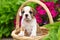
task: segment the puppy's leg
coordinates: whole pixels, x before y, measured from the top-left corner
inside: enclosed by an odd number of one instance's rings
[[[20,36],[24,36],[25,34],[24,35],[25,31],[25,28],[23,27],[21,27],[20,32],[18,35]]]
[[[37,26],[35,24],[32,29],[30,37],[31,35],[32,37],[38,35],[36,34],[37,30]]]

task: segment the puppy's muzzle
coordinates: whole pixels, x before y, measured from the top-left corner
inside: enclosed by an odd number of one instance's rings
[[[26,19],[28,16],[28,14],[25,14]]]

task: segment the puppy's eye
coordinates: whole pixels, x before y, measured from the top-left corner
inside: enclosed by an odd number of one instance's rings
[[[20,12],[23,14],[26,12],[24,11]]]
[[[32,11],[29,11],[30,14],[32,14]]]

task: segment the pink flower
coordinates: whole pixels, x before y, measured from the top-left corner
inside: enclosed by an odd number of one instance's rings
[[[41,24],[42,23],[43,24],[45,20],[42,19],[44,18],[40,17],[42,16],[48,18],[46,16],[46,12],[42,7],[38,5],[36,8],[36,9],[38,13],[35,15],[37,22]],[[44,2],[49,9],[53,18],[57,18],[55,17],[59,14],[58,13],[55,9],[55,5],[54,2]],[[38,14],[39,15],[40,15],[39,17]]]
[[[42,10],[42,6],[38,5],[37,7],[36,5],[36,9],[38,12],[41,8]]]
[[[38,23],[40,23],[38,24],[43,23],[42,19],[39,14],[37,14],[35,15],[37,22]]]
[[[42,9],[37,12],[41,15],[45,15],[46,13],[46,11]]]
[[[52,7],[56,7],[55,6],[54,2],[45,2],[46,6],[50,8]]]
[[[38,13],[38,14],[43,15],[47,12],[43,9],[42,8],[42,7],[38,5],[36,8],[36,9]]]
[[[51,10],[52,17],[55,18],[58,14],[56,10]]]

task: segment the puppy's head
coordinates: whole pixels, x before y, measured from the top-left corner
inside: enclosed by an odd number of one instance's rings
[[[25,6],[25,7],[21,9],[21,15],[23,20],[32,20],[33,19],[35,14],[35,10],[29,6]]]

